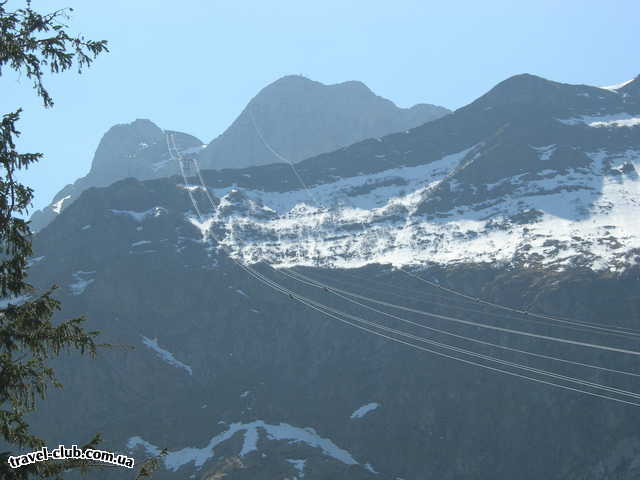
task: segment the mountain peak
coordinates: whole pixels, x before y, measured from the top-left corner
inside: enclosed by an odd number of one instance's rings
[[[557,90],[565,85],[551,81],[535,75],[525,73],[512,76],[499,83],[488,92],[473,103],[494,107],[512,104],[528,104],[547,99],[557,93]]]
[[[131,153],[142,147],[158,143],[163,140],[164,132],[154,123],[147,119],[137,119],[129,124],[118,124],[110,128],[105,134],[101,140],[96,151],[92,165],[90,175],[101,175],[106,174],[109,178],[108,184],[111,182],[111,177],[115,175],[114,169],[120,168],[125,166]]]
[[[339,149],[365,139],[379,137],[413,128],[446,115],[449,111],[441,107],[426,104],[414,109],[399,108],[391,101],[376,95],[363,82],[353,80],[334,84],[324,84],[299,75],[289,75],[280,78],[262,89],[248,104],[242,113],[222,135],[212,141],[201,155],[201,167],[214,169],[247,167],[283,161],[274,152],[294,162]]]
[[[379,98],[361,81],[352,80],[333,84],[325,84],[308,78],[302,75],[286,75],[276,80],[265,87],[252,99],[250,103],[260,103],[266,101],[272,101],[285,96],[289,98],[297,96],[307,96],[311,95],[318,96],[329,96],[336,95],[336,92],[342,92],[342,94],[357,95],[367,95],[375,98]]]
[[[607,109],[620,112],[625,107],[620,100],[619,93],[627,93],[631,95],[638,88],[636,79],[619,90],[615,90],[611,87],[598,87],[580,84],[570,84],[551,81],[539,76],[525,73],[513,76],[499,83],[487,93],[469,105],[459,110],[482,112],[496,108],[504,113],[508,110],[511,118],[522,115],[528,116],[539,113],[559,115],[568,117],[580,115],[592,115]]]
[[[35,211],[31,217],[33,230],[37,231],[43,228],[65,208],[75,201],[84,190],[90,187],[102,187],[128,177],[147,179],[171,175],[175,173],[176,167],[170,160],[167,150],[164,131],[150,120],[138,118],[132,122],[113,125],[103,136],[96,150],[89,173],[62,189],[54,198],[53,203],[41,210]],[[177,148],[181,150],[196,149],[203,144],[200,140],[190,135],[174,131]]]

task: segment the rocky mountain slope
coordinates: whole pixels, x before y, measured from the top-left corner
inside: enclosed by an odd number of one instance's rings
[[[166,446],[170,450],[157,479],[204,478],[231,457],[240,460],[228,478],[242,479],[305,478],[367,479],[478,478],[584,478],[585,472],[614,471],[619,477],[592,477],[632,479],[638,470],[634,460],[640,453],[638,409],[505,376],[411,349],[368,334],[324,316],[256,282],[233,263],[183,215],[189,204],[175,185],[165,179],[141,183],[128,179],[105,189],[91,189],[40,234],[31,276],[40,287],[58,281],[65,316],[88,315],[88,328],[102,331],[101,341],[136,347],[104,349],[95,362],[71,356],[56,363],[66,389],[51,393],[32,423],[50,444],[80,442],[99,430],[106,440],[104,448],[133,455],[138,461]],[[637,325],[640,306],[638,270],[615,275],[572,269],[560,273],[499,267],[467,265],[432,267],[419,275],[477,296],[520,308],[629,327]],[[513,327],[515,320],[494,318],[486,313],[457,310],[454,301],[386,266],[373,265],[361,270],[307,269],[305,273],[339,287],[403,305]],[[635,371],[636,360],[533,341],[519,341],[487,333],[477,337],[541,353]],[[259,267],[268,277],[333,307],[356,313],[341,298],[296,284],[277,271]],[[561,369],[562,373],[633,388],[617,377],[571,366]],[[473,329],[401,314],[407,318],[464,335]],[[123,472],[110,469],[95,478],[122,478]],[[620,339],[616,345],[634,349],[638,342]],[[551,361],[531,362],[539,368],[555,367]],[[523,362],[522,355],[512,354],[506,357]],[[597,341],[601,337],[577,336],[581,339]]]
[[[640,330],[640,282],[637,192],[640,144],[640,101],[633,89],[639,78],[618,90],[560,84],[527,74],[507,79],[475,102],[447,116],[405,132],[366,141],[299,162],[296,175],[288,164],[202,172],[214,198],[212,207],[201,190],[178,177],[119,181],[105,188],[90,188],[36,236],[30,279],[40,289],[57,282],[64,316],[88,315],[88,328],[102,330],[102,341],[121,346],[103,350],[95,362],[72,355],[56,362],[65,390],[52,391],[31,423],[50,445],[80,443],[99,430],[106,440],[103,448],[133,454],[138,461],[166,446],[169,451],[156,478],[213,480],[217,468],[226,465],[229,479],[483,479],[635,479],[640,471],[639,407],[483,368],[493,362],[402,337],[406,342],[431,349],[429,353],[392,340],[398,334],[372,326],[382,337],[304,304],[301,297],[395,330],[411,320],[410,334],[512,362],[626,390],[640,391],[637,378],[619,373],[637,371],[637,356],[593,349],[582,344],[607,344],[623,350],[638,350],[638,337],[621,328]],[[535,312],[618,328],[613,334],[531,317]],[[296,292],[296,296],[280,293],[250,276],[235,261],[253,264],[258,273]],[[339,296],[337,288],[407,308],[401,312],[362,300],[365,308]],[[287,276],[292,270],[329,285],[331,289],[318,288]],[[492,329],[419,314],[417,310],[497,327]],[[575,387],[570,381],[525,370],[526,376]],[[126,471],[96,471],[95,478],[122,478]],[[486,299],[519,310],[507,313],[475,299]],[[198,218],[185,188],[189,188],[206,216]],[[456,296],[436,285],[467,293],[469,300]],[[538,336],[515,335],[506,329],[527,331]],[[520,369],[500,363],[502,369],[522,374]],[[569,344],[540,337],[574,339]],[[582,383],[579,390],[602,392]],[[310,190],[301,189],[298,174]],[[584,364],[606,366],[606,372]]]
[[[199,157],[203,168],[221,169],[261,165],[280,161],[261,139],[261,135],[294,162],[369,138],[406,130],[450,113],[448,109],[427,104],[420,104],[408,109],[397,108],[391,101],[377,96],[360,82],[349,82],[333,85],[326,85],[298,76],[286,76],[267,86],[255,97],[227,130],[208,145],[188,134],[174,132],[177,147],[187,154]],[[39,231],[89,187],[102,187],[121,179],[131,177],[143,180],[171,176],[178,172],[177,165],[170,161],[164,132],[151,121],[139,119],[131,123],[113,126],[103,137],[94,156],[90,172],[56,194],[50,205],[32,214],[32,230]]]

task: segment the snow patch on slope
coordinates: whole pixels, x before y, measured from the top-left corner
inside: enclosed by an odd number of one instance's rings
[[[629,80],[618,84],[607,86],[601,86],[597,88],[599,88],[608,90],[612,91],[616,91],[631,83],[636,79],[634,78],[633,78]]]
[[[538,157],[539,157],[541,161],[548,161],[552,156],[555,151],[556,151],[557,147],[555,144],[551,144],[553,145],[549,145],[540,147],[536,147],[532,146],[531,148],[532,148],[538,153]]]
[[[359,408],[352,413],[350,417],[352,419],[357,419],[362,418],[366,415],[372,411],[376,410],[380,405],[377,403],[373,402],[368,404],[367,404]]]
[[[358,209],[371,209],[385,206],[389,198],[396,196],[399,191],[412,191],[427,187],[440,180],[454,169],[459,163],[474,147],[446,156],[439,160],[426,164],[415,166],[401,166],[368,175],[339,179],[334,182],[311,187],[308,192],[304,189],[282,192],[265,192],[257,190],[243,190],[243,193],[257,204],[262,204],[279,215],[316,214],[324,211],[328,208],[349,204]],[[223,198],[238,187],[227,187],[212,190],[216,196]],[[312,198],[322,199],[323,205],[315,205]]]
[[[69,285],[69,288],[73,296],[74,295],[81,295],[90,284],[94,282],[94,279],[88,277],[96,273],[93,271],[75,271],[72,275],[74,282]]]
[[[640,125],[640,116],[626,113],[596,116],[584,116],[565,119],[556,119],[561,123],[568,125],[578,125],[583,124],[593,128],[608,127],[634,127]]]
[[[150,209],[142,212],[127,210],[120,210],[112,209],[110,210],[113,214],[127,216],[129,217],[138,223],[140,223],[149,217],[158,217],[162,215],[167,213],[166,209],[162,207],[154,207]]]
[[[61,212],[64,202],[70,198],[71,198],[71,195],[67,195],[58,201],[54,203],[53,203],[51,207],[54,213],[59,214]]]
[[[142,336],[142,340],[144,345],[151,349],[155,351],[162,360],[171,365],[178,368],[184,369],[190,375],[192,375],[192,368],[188,365],[182,362],[177,360],[172,353],[160,347],[156,338],[152,339],[147,338],[146,336]]]
[[[258,449],[259,429],[265,432],[267,440],[275,440],[286,441],[292,444],[301,443],[321,450],[323,454],[347,465],[360,465],[349,452],[339,447],[329,439],[320,437],[314,429],[297,427],[284,423],[276,424],[268,424],[261,420],[257,420],[249,423],[234,423],[229,425],[228,429],[212,437],[208,444],[202,448],[188,447],[175,451],[171,451],[164,459],[165,467],[173,472],[192,462],[198,470],[209,460],[215,458],[215,448],[219,445],[233,437],[237,432],[244,432],[244,441],[239,456],[243,456]],[[159,455],[158,447],[138,436],[134,436],[127,441],[127,449],[132,450],[141,446],[149,455]]]
[[[293,465],[294,468],[298,471],[300,478],[300,479],[304,478],[304,470],[306,462],[306,460],[300,459],[287,459],[287,462]]]
[[[386,263],[399,267],[433,262],[440,263],[515,261],[523,265],[536,264],[567,266],[579,257],[595,268],[619,269],[633,261],[630,252],[640,246],[640,181],[634,173],[640,169],[640,150],[586,152],[593,162],[587,167],[556,170],[550,168],[530,174],[519,174],[485,187],[489,193],[499,187],[510,192],[503,197],[479,196],[485,200],[457,206],[452,210],[433,216],[418,215],[416,209],[460,164],[465,155],[473,156],[469,149],[427,165],[394,169],[314,187],[311,192],[318,198],[331,199],[332,205],[313,206],[305,191],[276,193],[248,190],[241,192],[279,213],[274,217],[233,216],[213,215],[203,235],[215,224],[217,235],[234,257],[246,263],[264,261],[278,267],[291,267],[297,265],[356,268],[372,263]],[[550,160],[556,145],[534,146],[541,160]],[[449,181],[452,193],[466,187],[461,184]]]
[[[131,247],[137,247],[143,245],[149,244],[152,243],[151,241],[147,240],[140,240],[142,241],[138,241],[131,244]]]

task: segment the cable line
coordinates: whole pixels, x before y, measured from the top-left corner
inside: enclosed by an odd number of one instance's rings
[[[578,362],[548,355],[540,354],[494,343],[439,329],[405,319],[354,300],[331,289],[329,292],[349,302],[383,315],[415,326],[439,333],[468,341],[518,353],[560,362],[609,372],[636,377],[640,377],[640,374],[630,372],[621,370],[607,368],[591,364]],[[295,278],[282,270],[275,270],[279,273],[295,280]],[[307,282],[303,282],[309,285],[320,288],[318,285]]]
[[[385,290],[377,289],[360,285],[360,288],[372,291],[380,292],[400,298],[463,311],[476,313],[506,320],[527,321],[536,324],[546,326],[553,326],[570,330],[579,331],[585,333],[599,333],[603,335],[613,336],[631,340],[628,336],[622,333],[606,332],[594,332],[588,329],[575,326],[561,326],[523,317],[512,315],[501,314],[482,309],[474,308],[465,305],[470,305],[469,301],[465,299],[448,298],[442,294],[416,291],[419,294],[428,296],[439,299],[448,299],[447,303],[438,302],[434,300],[420,299],[415,297],[411,297],[388,291],[389,289],[393,289],[394,285],[385,285]],[[374,282],[374,281],[341,272],[343,275],[347,275],[361,282]],[[347,284],[347,281],[334,278],[331,280]],[[451,304],[452,301],[467,302],[462,304]],[[314,272],[315,276],[322,276],[321,272]],[[410,289],[403,289],[406,291],[414,291]],[[472,302],[475,306],[478,302]]]
[[[636,330],[625,328],[627,327],[610,326],[603,324],[580,321],[562,319],[560,318],[517,309],[478,298],[479,297],[473,297],[450,288],[445,287],[439,284],[422,278],[417,275],[402,269],[408,275],[431,286],[466,299],[504,310],[515,312],[520,314],[567,324],[585,326],[598,330],[607,331],[614,333],[626,333],[635,336],[640,336],[640,332]]]
[[[253,277],[293,299],[342,322],[388,339],[422,350],[438,355],[491,370],[519,377],[524,379],[574,391],[639,407],[640,403],[633,402],[572,387],[543,380],[490,366],[428,349],[375,331],[340,318],[335,314],[340,313],[349,318],[359,318],[336,310],[302,296],[272,281],[255,271],[244,269]],[[570,382],[582,384],[611,391],[619,391],[612,387],[608,387],[548,372],[496,359],[492,357],[484,356],[488,359],[502,364],[511,364],[517,368],[535,371],[540,374],[565,379]],[[399,334],[408,337],[413,337],[429,343],[440,343],[397,331]],[[393,330],[365,320],[360,320],[366,324],[370,324],[387,331]],[[441,348],[446,348],[458,350],[464,350],[444,344],[440,344]],[[626,395],[635,397],[640,395],[629,391]],[[483,356],[472,352],[465,353],[473,356]]]
[[[563,319],[554,316],[539,314],[517,309],[474,297],[452,289],[444,287],[434,282],[422,278],[400,267],[398,270],[410,276],[431,286],[474,302],[480,303],[504,310],[510,311],[528,317],[534,317],[560,323],[589,328],[596,330],[619,334],[624,333],[634,336],[640,336],[640,331],[616,326],[611,326],[603,324],[580,321]],[[315,202],[317,207],[326,208],[315,197],[307,185],[301,177],[293,163],[270,146],[263,136],[256,123],[251,109],[248,109],[249,114],[256,133],[266,148],[278,158],[284,162],[288,163],[309,197]],[[450,177],[459,168],[456,166],[438,182],[438,184]],[[380,240],[377,230],[373,229],[373,233]],[[364,221],[361,221],[364,233],[365,230]]]
[[[319,284],[328,289],[332,289],[353,297],[362,299],[385,306],[415,313],[426,316],[468,325],[519,335],[537,338],[545,340],[569,344],[608,351],[627,354],[631,355],[640,356],[640,352],[621,348],[611,347],[603,345],[556,337],[491,325],[481,323],[468,320],[464,320],[440,314],[405,307],[391,303],[374,299],[330,286],[331,285]],[[314,281],[304,275],[294,271],[297,275],[308,280]]]
[[[236,260],[215,235],[211,235],[225,251],[232,261],[251,276],[265,285],[287,295],[292,299],[304,304],[330,317],[369,332],[412,347],[466,363],[529,380],[605,399],[640,407],[640,403],[632,402],[625,400],[535,378],[475,362],[471,360],[456,357],[415,345],[350,322],[331,313],[337,313],[359,321],[368,325],[388,331],[398,335],[436,345],[441,348],[449,349],[459,353],[469,355],[532,372],[557,378],[574,383],[613,392],[620,395],[633,396],[637,394],[606,386],[529,367],[483,355],[463,349],[413,335],[393,329],[332,309],[321,303],[316,302],[284,287],[264,276],[254,269]],[[190,187],[182,161],[182,157],[175,147],[175,141],[173,146],[176,151],[181,173],[186,186]],[[204,221],[201,211],[198,207],[197,201],[193,195],[189,195],[200,222]],[[207,189],[200,175],[198,175],[202,188]],[[213,209],[216,209],[211,197],[207,195]],[[193,169],[199,170],[197,163],[194,158]],[[173,159],[170,145],[169,152]]]

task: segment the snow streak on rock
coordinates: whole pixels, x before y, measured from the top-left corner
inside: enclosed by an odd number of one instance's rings
[[[378,403],[373,402],[365,405],[361,407],[354,411],[350,417],[352,419],[358,419],[363,417],[380,406]]]
[[[70,290],[73,295],[81,295],[90,284],[94,282],[94,279],[88,277],[96,273],[93,271],[75,271],[72,275],[74,282],[69,285]]]
[[[160,347],[157,339],[150,339],[142,335],[143,342],[147,347],[153,350],[157,353],[159,357],[167,363],[175,367],[183,369],[192,376],[192,368],[184,363],[177,360],[172,353]]]
[[[564,169],[547,168],[504,178],[492,184],[466,185],[451,177],[479,156],[473,148],[425,165],[397,168],[316,186],[311,189],[312,197],[324,199],[324,205],[313,205],[306,191],[268,192],[230,188],[214,191],[222,199],[216,212],[204,222],[192,221],[206,237],[215,227],[215,237],[238,259],[247,263],[265,261],[277,267],[289,267],[297,265],[354,268],[376,262],[400,266],[433,262],[446,264],[468,262],[516,262],[523,266],[544,264],[562,268],[578,261],[597,269],[619,270],[633,261],[634,249],[640,248],[640,188],[640,150],[584,152],[591,165]],[[464,195],[464,200],[431,214],[420,213],[419,208],[426,200],[437,200],[444,195]],[[542,161],[553,165],[558,145],[530,146]]]
[[[164,463],[167,469],[174,471],[192,462],[198,470],[209,460],[215,458],[214,448],[233,437],[237,432],[244,432],[244,441],[239,455],[244,456],[258,449],[258,442],[260,438],[259,430],[265,432],[267,440],[280,441],[286,441],[291,444],[301,443],[311,447],[320,449],[324,455],[348,465],[360,465],[349,452],[339,447],[329,439],[320,437],[314,429],[297,427],[284,423],[276,424],[268,424],[261,420],[257,420],[249,423],[234,423],[229,425],[228,429],[212,437],[208,444],[202,448],[188,447],[175,451],[171,451],[164,459]],[[158,447],[138,436],[134,436],[127,441],[127,449],[132,450],[141,446],[149,455],[158,455],[160,451]],[[291,460],[290,464],[295,462],[295,466],[302,474],[304,467],[304,461]],[[367,463],[369,469],[373,468]]]
[[[148,217],[157,217],[161,215],[166,213],[166,209],[162,207],[154,207],[150,209],[142,212],[127,210],[120,210],[110,209],[111,212],[117,215],[122,215],[127,216],[139,223],[143,221]]]
[[[60,214],[62,208],[65,201],[69,199],[72,195],[67,195],[58,201],[52,204],[52,209],[56,214]]]

